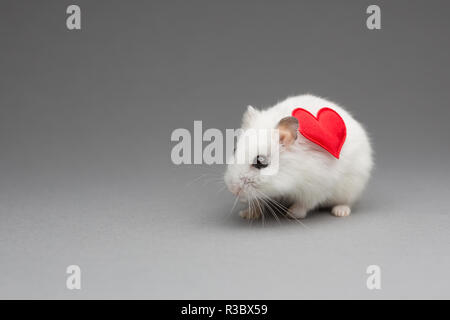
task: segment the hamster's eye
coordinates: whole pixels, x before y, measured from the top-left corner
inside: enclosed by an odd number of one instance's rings
[[[259,155],[255,158],[255,159],[252,165],[254,167],[257,169],[259,169],[266,168],[269,164],[268,160],[265,156]]]

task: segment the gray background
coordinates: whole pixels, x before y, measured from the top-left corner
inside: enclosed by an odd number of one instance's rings
[[[0,298],[285,298],[450,298],[449,137],[449,1],[76,1],[82,8],[82,31],[68,31],[65,25],[67,1],[1,1],[0,6]],[[351,217],[339,220],[324,212],[316,212],[304,221],[308,229],[295,222],[246,223],[230,212],[234,199],[219,181],[224,166],[174,166],[170,159],[170,133],[176,128],[192,129],[194,120],[202,120],[205,128],[236,128],[247,103],[264,108],[290,95],[307,92],[327,97],[347,107],[368,128],[374,142],[377,166],[369,187]],[[370,31],[365,27],[366,7],[374,2],[382,6],[382,31]],[[382,291],[370,291],[365,287],[367,265],[376,264],[382,267]],[[67,265],[76,264],[82,268],[82,291],[69,291],[65,287]]]

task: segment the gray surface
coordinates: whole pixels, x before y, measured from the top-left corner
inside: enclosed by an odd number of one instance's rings
[[[363,1],[76,1],[83,10],[82,32],[70,32],[65,29],[65,9],[70,1],[1,1],[0,8],[0,298],[440,298],[450,298],[449,255],[449,117],[449,1],[375,1],[382,6],[382,31],[374,32],[365,29],[365,9],[371,2]],[[223,173],[223,166],[174,166],[170,160],[170,134],[174,128],[192,128],[194,120],[203,120],[204,128],[235,128],[246,105],[267,106],[288,95],[306,92],[328,97],[347,107],[370,131],[376,151],[376,170],[366,193],[350,218],[340,220],[325,213],[315,213],[305,220],[308,230],[293,222],[248,225],[230,212],[234,198],[213,179]],[[73,263],[82,267],[82,291],[75,292],[65,289],[65,267]],[[365,268],[372,263],[382,266],[382,290],[376,292],[365,289]],[[193,182],[206,171],[208,176]]]

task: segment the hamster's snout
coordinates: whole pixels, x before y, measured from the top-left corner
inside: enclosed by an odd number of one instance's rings
[[[228,188],[233,195],[238,196],[243,196],[243,192],[244,193],[247,186],[253,183],[253,180],[250,178],[246,176],[240,176],[238,180],[232,183],[228,183]]]

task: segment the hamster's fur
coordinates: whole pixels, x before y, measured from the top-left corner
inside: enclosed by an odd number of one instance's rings
[[[350,215],[351,207],[361,194],[369,178],[373,165],[371,144],[363,126],[350,115],[346,110],[334,103],[319,97],[311,95],[299,95],[285,100],[266,110],[258,110],[250,106],[244,114],[242,122],[242,128],[244,132],[249,129],[276,129],[280,124],[280,120],[291,116],[292,111],[297,108],[305,109],[315,116],[321,108],[327,107],[336,111],[346,123],[347,135],[338,160],[324,149],[303,137],[298,131],[298,121],[295,129],[298,134],[294,135],[289,145],[282,145],[279,150],[279,167],[277,173],[272,175],[262,175],[261,170],[250,164],[228,164],[224,179],[230,191],[243,201],[247,201],[249,205],[248,209],[241,211],[240,215],[246,219],[260,218],[262,209],[261,203],[267,203],[273,200],[286,199],[292,204],[285,213],[291,218],[305,218],[309,211],[319,206],[330,207],[333,215],[341,217]],[[250,152],[238,141],[235,157],[241,153]],[[251,157],[256,157],[260,154],[252,154]]]

